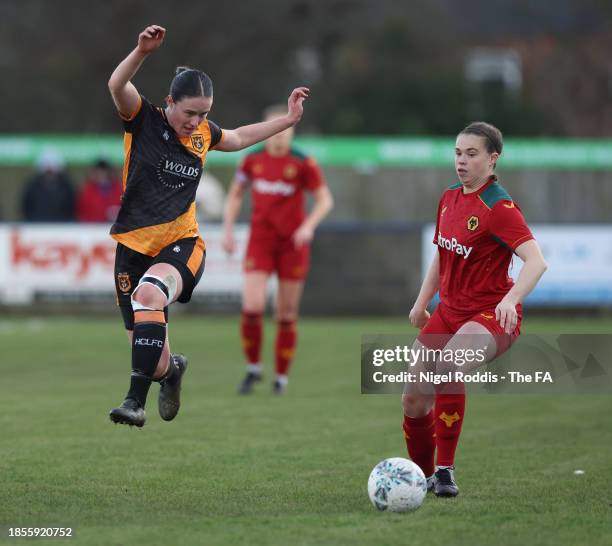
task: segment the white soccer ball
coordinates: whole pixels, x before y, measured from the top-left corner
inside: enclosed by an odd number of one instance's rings
[[[402,512],[413,511],[420,507],[427,493],[427,484],[425,476],[420,467],[408,459],[396,457],[383,460],[376,465],[369,476],[368,485],[368,494],[372,504],[380,511]]]

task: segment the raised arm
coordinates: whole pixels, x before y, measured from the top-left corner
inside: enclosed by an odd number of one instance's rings
[[[136,88],[130,81],[137,72],[145,58],[162,44],[166,30],[158,25],[151,25],[139,34],[137,47],[116,67],[109,80],[108,85],[112,98],[119,113],[124,117],[129,117],[138,109],[139,101],[139,94]]]
[[[300,87],[293,90],[288,100],[288,114],[285,116],[262,122],[240,127],[232,130],[223,129],[223,139],[214,149],[220,151],[224,151],[228,152],[240,150],[262,141],[298,123],[302,117],[303,111],[303,103],[309,94],[309,89],[304,87]]]

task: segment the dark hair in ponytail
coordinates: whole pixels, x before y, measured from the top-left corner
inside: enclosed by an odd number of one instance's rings
[[[175,103],[186,97],[213,97],[213,86],[211,78],[205,73],[201,71],[187,67],[181,66],[176,68],[176,74],[171,84],[169,93]]]

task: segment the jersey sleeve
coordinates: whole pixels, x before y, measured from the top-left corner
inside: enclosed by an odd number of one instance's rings
[[[135,111],[129,114],[119,112],[119,116],[121,117],[126,132],[131,133],[137,132],[142,126],[144,122],[155,110],[155,106],[148,101],[144,96],[140,95],[137,107]]]
[[[303,167],[304,187],[310,191],[314,191],[325,184],[323,176],[320,168],[314,159],[307,157],[304,162]]]
[[[235,178],[240,185],[248,184],[252,181],[251,170],[251,159],[252,157],[249,153],[242,161],[236,172]]]
[[[210,132],[211,138],[209,149],[212,149],[223,140],[223,132],[221,128],[215,123],[209,120],[208,119],[208,124]]]
[[[493,208],[491,212],[491,219],[489,229],[492,238],[502,245],[507,247],[514,252],[518,246],[525,242],[534,238],[528,226],[520,209],[514,202],[507,200],[501,200]]]

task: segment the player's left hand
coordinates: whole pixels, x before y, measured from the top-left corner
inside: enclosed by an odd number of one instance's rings
[[[496,319],[507,334],[512,334],[517,326],[518,320],[518,315],[516,309],[516,303],[506,296],[500,301],[495,310]]]
[[[293,125],[299,122],[303,114],[303,102],[309,96],[310,90],[305,87],[299,87],[293,90],[288,100],[288,113],[287,115]]]
[[[314,230],[309,226],[303,223],[294,233],[292,237],[294,244],[296,248],[300,248],[302,246],[311,242],[313,238],[314,234]]]

